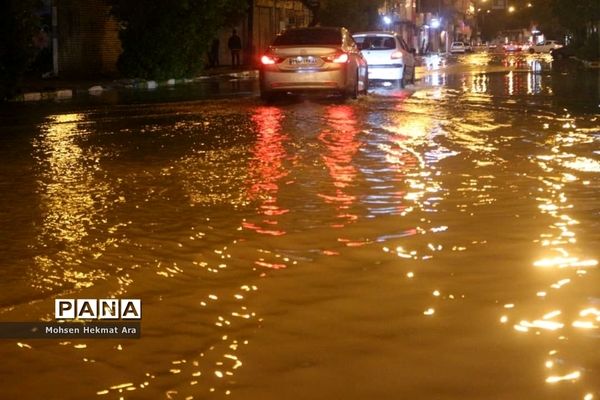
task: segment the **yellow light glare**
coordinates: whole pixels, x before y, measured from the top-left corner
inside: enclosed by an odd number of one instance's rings
[[[590,307],[581,311],[580,314],[581,317],[585,317],[590,315],[594,315],[595,316],[600,317],[600,310],[599,310],[594,307]]]
[[[561,314],[561,311],[557,310],[556,310],[554,311],[553,311],[544,315],[543,318],[545,320],[551,319]]]
[[[598,325],[596,325],[592,322],[586,321],[575,321],[572,323],[572,327],[582,329],[598,329]]]
[[[561,376],[551,376],[546,379],[547,384],[548,383],[556,383],[561,381],[576,380],[580,378],[582,374],[578,371],[576,371],[569,374]]]

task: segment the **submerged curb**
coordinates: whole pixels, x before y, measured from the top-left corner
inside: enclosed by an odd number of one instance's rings
[[[584,68],[591,69],[600,69],[600,61],[593,61],[583,60],[576,58],[577,60],[583,64]]]
[[[85,95],[98,96],[107,91],[119,89],[148,90],[154,90],[160,87],[169,87],[203,81],[216,78],[253,79],[258,78],[258,70],[245,70],[234,72],[226,72],[215,74],[211,74],[201,75],[194,78],[170,79],[163,81],[132,79],[127,79],[117,80],[108,84],[91,84],[89,88],[71,89],[67,88],[48,91],[30,92],[26,92],[11,99],[12,102],[56,101],[71,99],[78,95]]]
[[[62,89],[54,91],[34,92],[27,92],[20,95],[13,99],[13,101],[26,101],[24,102],[32,101],[55,100],[60,100],[69,99],[73,97],[73,89]]]

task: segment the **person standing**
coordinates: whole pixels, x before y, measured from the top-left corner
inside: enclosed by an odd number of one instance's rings
[[[214,38],[212,42],[211,41],[211,45],[209,53],[209,64],[211,68],[214,67],[219,66],[219,43],[220,43],[218,38]]]
[[[241,38],[237,34],[236,29],[233,29],[232,34],[228,41],[228,47],[231,53],[232,66],[240,66],[240,54],[242,47]]]

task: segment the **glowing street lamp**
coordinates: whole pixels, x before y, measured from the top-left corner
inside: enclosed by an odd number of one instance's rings
[[[510,6],[508,9],[508,10],[509,13],[513,13],[515,11],[515,7],[514,6]]]
[[[383,21],[385,25],[389,26],[392,22],[392,19],[388,16],[387,15],[383,17]]]
[[[432,19],[430,24],[432,28],[436,29],[440,27],[441,24],[439,19],[435,18],[433,19]]]

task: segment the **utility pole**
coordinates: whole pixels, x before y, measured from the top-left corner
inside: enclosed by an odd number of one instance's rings
[[[246,62],[252,66],[254,66],[256,62],[255,58],[256,54],[256,50],[254,44],[254,0],[248,0],[247,38]]]
[[[51,35],[52,39],[51,44],[52,42],[52,49],[53,71],[53,76],[58,76],[59,71],[58,54],[58,19],[57,6],[56,4],[57,0],[51,0],[51,20],[52,30]]]

